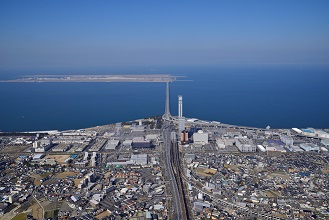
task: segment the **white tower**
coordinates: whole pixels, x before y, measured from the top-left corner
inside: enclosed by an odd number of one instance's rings
[[[184,130],[185,130],[185,118],[183,116],[183,99],[181,95],[179,95],[178,98],[178,127],[180,132]]]
[[[182,118],[183,116],[183,99],[181,95],[179,95],[178,98],[178,118]]]

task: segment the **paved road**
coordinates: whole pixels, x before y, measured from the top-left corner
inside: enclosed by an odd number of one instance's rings
[[[183,214],[182,205],[178,188],[176,179],[173,170],[172,166],[171,143],[171,138],[170,134],[171,134],[170,122],[166,121],[164,123],[162,132],[163,136],[163,142],[165,158],[165,162],[166,170],[168,174],[170,185],[171,190],[174,215],[174,219],[177,220],[184,220]]]

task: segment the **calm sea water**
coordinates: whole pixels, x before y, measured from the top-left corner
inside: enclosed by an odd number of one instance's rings
[[[329,128],[329,66],[267,66],[252,65],[248,66],[204,66],[143,68],[121,72],[126,73],[170,73],[176,75],[186,75],[186,79],[194,81],[177,81],[170,85],[171,111],[173,115],[177,115],[177,95],[183,95],[183,114],[187,117],[193,117],[208,120],[214,120],[231,124],[264,127],[268,125],[274,128],[306,127]],[[82,128],[164,114],[165,92],[165,83],[0,83],[0,131],[25,131],[57,129],[61,130]],[[12,78],[23,73],[7,72],[0,74],[1,79]],[[104,70],[98,72],[105,73]]]

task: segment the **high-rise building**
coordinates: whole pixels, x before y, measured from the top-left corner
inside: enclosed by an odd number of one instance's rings
[[[182,107],[183,103],[183,99],[181,95],[179,95],[178,98],[178,118],[182,118],[183,116],[183,105]]]
[[[181,131],[185,130],[185,118],[183,116],[183,98],[180,94],[178,97],[178,125],[179,131]]]

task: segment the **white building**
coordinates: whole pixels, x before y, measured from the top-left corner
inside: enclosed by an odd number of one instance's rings
[[[147,165],[148,161],[148,159],[147,154],[132,154],[131,156],[131,160],[134,164],[143,165]]]
[[[132,140],[126,140],[124,141],[123,141],[122,145],[125,147],[131,147],[132,143]]]
[[[289,136],[285,135],[282,135],[280,138],[282,142],[289,146],[289,145],[293,145],[293,138]]]
[[[256,152],[256,147],[253,142],[253,141],[247,138],[236,138],[236,145],[241,152]]]
[[[119,140],[108,140],[105,146],[105,150],[115,150],[116,148],[119,144]]]
[[[48,150],[52,147],[52,139],[50,138],[44,138],[42,139],[41,139],[33,143],[33,147],[35,150],[35,152],[44,152]]]
[[[148,134],[145,136],[145,140],[157,140],[159,138],[159,134]]]
[[[329,139],[329,133],[325,132],[321,130],[314,130],[314,131],[317,135],[319,138],[325,138]]]
[[[184,155],[185,160],[186,159],[191,159],[192,161],[196,159],[196,155],[195,154],[187,153]]]
[[[291,145],[287,147],[290,151],[295,152],[303,152],[303,150],[299,147],[295,145]]]
[[[321,144],[326,145],[324,146],[329,146],[329,140],[327,139],[321,139]]]
[[[266,149],[261,145],[257,145],[258,150],[262,152],[266,152]]]
[[[197,131],[199,132],[193,134],[193,140],[195,144],[200,144],[205,145],[203,144],[208,144],[208,133],[205,133],[201,130]]]
[[[216,143],[218,148],[225,148],[225,144],[224,140],[223,140],[219,138],[217,140],[216,138]]]
[[[178,127],[179,131],[181,131],[185,130],[185,118],[178,118]]]
[[[237,141],[235,139],[231,138],[225,138],[223,139],[225,146],[230,146],[235,145],[233,144]]]
[[[305,151],[312,151],[319,152],[320,150],[319,146],[316,145],[311,143],[302,143],[300,144],[300,148],[301,148]]]
[[[38,160],[42,159],[45,155],[43,154],[35,154],[32,159],[33,160]]]
[[[8,202],[12,204],[13,203],[17,202],[19,198],[19,194],[18,191],[12,191],[10,195],[8,197]]]

